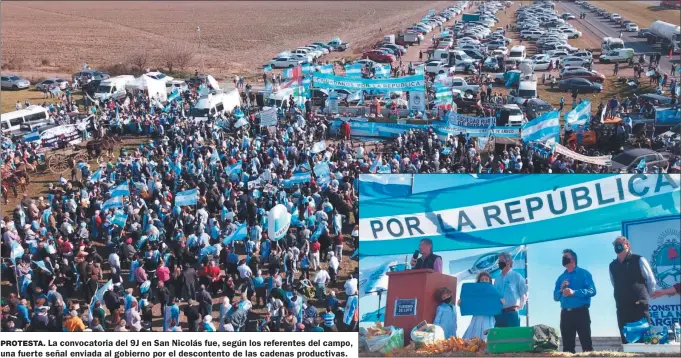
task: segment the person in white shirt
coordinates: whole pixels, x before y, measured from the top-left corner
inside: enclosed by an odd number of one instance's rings
[[[125,320],[127,324],[130,328],[130,331],[138,332],[142,329],[141,320],[138,310],[138,303],[135,301],[133,301],[131,306],[125,313]]]
[[[335,283],[336,281],[336,277],[339,271],[339,268],[340,264],[339,259],[335,256],[334,252],[329,252],[329,270],[330,278],[331,282]]]
[[[316,298],[321,299],[325,298],[326,294],[326,284],[330,281],[330,277],[328,272],[321,267],[319,267],[317,273],[315,277],[314,282],[316,289]]]
[[[282,314],[282,310],[284,306],[281,300],[270,295],[270,300],[267,305],[268,312],[272,321],[274,322],[275,326],[275,331],[279,331],[281,323]]]
[[[246,261],[242,260],[240,265],[237,268],[238,274],[239,272],[240,279],[244,280],[248,278],[252,277],[252,271],[249,266],[246,265]]]

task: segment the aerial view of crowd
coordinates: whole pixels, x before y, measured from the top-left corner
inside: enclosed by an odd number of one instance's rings
[[[315,120],[296,107],[278,113],[278,125],[258,128],[255,111],[242,85],[244,103],[227,115],[210,113],[207,120],[198,120],[191,112],[198,100],[222,92],[204,80],[165,102],[157,100],[144,91],[127,91],[124,97],[91,102],[91,114],[80,128],[99,156],[97,162],[70,159],[69,168],[37,195],[19,194],[14,208],[5,207],[2,223],[2,331],[288,331],[352,331],[357,329],[357,266],[355,257],[358,235],[355,225],[358,209],[355,182],[360,170],[348,142],[325,140],[326,133]],[[5,187],[5,179],[39,165],[53,148],[41,148],[40,142],[4,139],[2,149],[4,206],[8,203],[14,188]],[[63,110],[51,105],[51,115],[68,117]],[[64,107],[70,103],[70,93],[64,99]]]

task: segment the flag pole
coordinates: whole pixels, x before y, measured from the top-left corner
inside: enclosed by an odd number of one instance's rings
[[[526,286],[528,286],[527,290],[528,292],[528,298],[525,304],[526,310],[526,326],[528,327],[530,326],[529,321],[529,296],[528,269],[528,261],[527,256],[528,252],[527,247],[528,246],[524,245],[524,249],[525,253],[524,258],[525,256],[525,274]]]

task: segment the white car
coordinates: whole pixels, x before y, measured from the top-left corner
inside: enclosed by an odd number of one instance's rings
[[[168,76],[163,73],[155,71],[151,71],[153,72],[149,72],[145,73],[145,75],[154,79],[159,80],[163,80],[166,82],[170,82],[174,80],[174,78],[170,76]]]
[[[634,23],[630,23],[626,25],[626,31],[629,32],[637,32],[639,31],[639,27],[635,24]]]
[[[552,50],[550,51],[549,51],[545,54],[549,55],[552,60],[561,59],[564,57],[570,56],[569,55],[569,53],[565,50]]]
[[[169,94],[173,92],[174,90],[178,90],[181,93],[187,90],[188,90],[188,86],[186,82],[185,81],[177,80],[171,80],[173,81],[166,82],[166,92]]]
[[[590,61],[594,60],[593,59],[593,56],[591,52],[585,50],[581,50],[576,52],[571,53],[571,56],[580,57],[584,58]]]
[[[375,65],[376,63],[375,61],[368,59],[361,59],[353,62],[355,63],[353,64],[359,64],[363,66],[367,66],[371,67]]]
[[[492,51],[492,54],[497,55],[502,55],[504,56],[508,54],[508,48],[504,46],[500,47],[499,47]]]
[[[311,55],[297,54],[291,54],[290,57],[292,57],[294,59],[302,61],[302,63],[305,63],[312,62],[313,59]]]
[[[309,62],[311,62],[318,57],[317,55],[319,54],[315,53],[309,49],[303,48],[299,48],[292,51],[292,54],[300,54],[305,56],[308,58]]]
[[[577,30],[573,28],[569,29],[563,29],[562,32],[563,34],[567,35],[567,37],[571,39],[575,39],[580,37],[582,36],[582,32]]]
[[[622,18],[619,14],[615,13],[610,16],[610,20],[616,22],[617,20],[621,20]]]
[[[299,59],[291,56],[278,56],[269,61],[269,65],[273,68],[285,68],[294,67],[304,62]]]
[[[560,77],[562,77],[566,74],[573,71],[589,71],[587,68],[574,66],[575,67],[564,67],[560,72]]]
[[[455,70],[451,67],[445,62],[438,60],[432,60],[427,62],[426,61],[424,71],[427,73],[435,74],[450,73],[454,71]]]
[[[56,78],[50,78],[42,81],[36,84],[35,87],[36,90],[42,90],[43,88],[48,89],[53,85],[62,90],[66,90],[69,86],[69,85],[68,81],[62,79]]]
[[[590,61],[587,59],[580,57],[570,56],[568,56],[561,59],[560,62],[563,67],[585,67]]]
[[[480,41],[476,39],[474,39],[470,37],[463,37],[459,39],[458,40],[457,44],[470,44],[479,45],[480,43]]]
[[[313,55],[314,58],[318,58],[322,56],[323,56],[324,53],[321,51],[314,48],[305,46],[306,47],[300,47],[297,49],[305,49],[309,51],[308,53],[312,55]],[[297,52],[293,51],[296,53],[299,53]]]

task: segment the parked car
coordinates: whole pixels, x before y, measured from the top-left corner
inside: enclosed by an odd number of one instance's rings
[[[157,71],[153,71],[151,72],[145,73],[145,75],[154,79],[159,80],[163,80],[166,82],[170,82],[174,80],[174,78],[163,73]]]
[[[588,80],[592,82],[601,83],[605,82],[605,75],[596,71],[592,71],[579,69],[574,71],[569,71],[560,75],[560,79],[577,78],[583,78]]]
[[[89,78],[89,79],[96,80],[101,80],[111,78],[108,74],[94,70],[86,70],[84,71],[78,72],[73,74],[72,76],[72,80],[75,81],[76,79],[85,80]]]
[[[647,38],[648,34],[652,33],[650,32],[652,31],[648,28],[640,28],[638,33],[637,35],[638,37]]]
[[[49,78],[51,79],[46,79],[36,84],[35,87],[36,90],[42,90],[43,88],[48,89],[53,85],[57,86],[59,89],[63,90],[68,89],[69,85],[68,81],[62,79],[56,78]]]
[[[589,64],[591,61],[585,58],[581,57],[570,56],[566,56],[566,57],[561,58],[560,63],[563,67],[585,67],[585,65]]]
[[[5,89],[10,89],[14,90],[27,89],[30,87],[30,81],[27,80],[15,75],[2,75],[1,78],[0,88]]]
[[[395,61],[395,56],[376,50],[371,50],[373,51],[368,51],[362,54],[362,58],[364,59],[368,59],[372,60],[376,62],[385,63],[391,63]]]
[[[292,56],[278,56],[280,57],[276,57],[269,61],[269,65],[273,68],[283,68],[296,67],[294,66],[304,63],[299,58],[295,58]]]
[[[668,164],[668,158],[662,153],[656,152],[650,149],[644,148],[633,148],[627,150],[620,154],[612,158],[612,169],[624,171],[636,168],[643,158],[644,159],[647,167],[657,166],[662,168],[666,168]]]
[[[583,78],[569,78],[558,82],[558,87],[560,90],[569,91],[571,92],[574,89],[576,89],[578,93],[590,93],[601,92],[603,88],[601,84],[594,83],[590,81]]]
[[[639,30],[638,25],[634,23],[631,23],[626,25],[626,31],[629,32],[638,32]]]
[[[188,86],[186,82],[181,80],[171,80],[173,81],[166,82],[166,92],[169,94],[176,90],[181,93],[187,90],[188,90]]]

